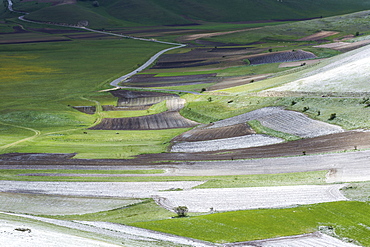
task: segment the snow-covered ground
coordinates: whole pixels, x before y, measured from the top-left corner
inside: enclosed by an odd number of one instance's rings
[[[158,204],[170,210],[178,206],[187,206],[190,212],[208,212],[213,210],[220,211],[242,210],[262,208],[273,208],[297,205],[347,200],[347,198],[338,190],[346,185],[340,184],[334,185],[311,185],[289,186],[264,187],[231,188],[209,189],[198,189],[182,191],[173,191],[159,192],[154,198]]]
[[[367,82],[370,75],[370,46],[365,46],[365,47],[349,52],[337,57],[327,60],[328,62],[326,66],[303,75],[302,78],[279,87],[267,90],[268,91],[278,92],[285,91],[318,92],[370,92],[370,84]]]

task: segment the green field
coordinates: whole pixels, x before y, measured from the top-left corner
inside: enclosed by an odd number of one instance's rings
[[[169,233],[218,243],[237,242],[252,240],[294,235],[318,231],[320,226],[332,227],[337,235],[355,240],[359,243],[367,246],[370,245],[370,239],[367,226],[370,222],[370,218],[367,213],[370,209],[370,204],[361,202],[335,202],[280,209],[268,209],[217,213],[208,215],[193,217],[162,220],[161,221],[141,222],[132,224],[132,225]]]

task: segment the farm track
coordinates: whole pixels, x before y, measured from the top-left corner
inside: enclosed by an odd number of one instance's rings
[[[9,124],[2,122],[0,122],[0,125],[4,125],[18,128],[25,129],[31,131],[35,133],[34,135],[17,141],[12,143],[1,146],[0,145],[0,150],[4,150],[8,148],[12,147],[24,142],[32,140],[37,137],[41,135],[41,132],[38,130],[31,128],[20,126]]]

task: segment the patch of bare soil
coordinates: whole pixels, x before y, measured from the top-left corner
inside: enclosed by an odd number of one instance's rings
[[[140,91],[120,90],[116,90],[114,91],[110,91],[110,93],[114,96],[118,98],[117,106],[120,108],[123,107],[129,107],[129,108],[133,107],[133,108],[150,106],[154,104],[159,103],[165,100],[173,99],[174,98],[178,98],[179,96],[175,94],[155,92],[151,91]]]
[[[330,31],[320,31],[320,32],[307,36],[297,40],[298,41],[315,41],[324,39],[324,38],[338,34],[340,32]]]
[[[182,134],[172,139],[172,142],[194,142],[198,141],[211,140],[228,138],[242,136],[246,135],[255,134],[255,131],[248,125],[244,123],[225,127],[209,129],[201,128],[203,127],[193,129]]]
[[[224,89],[228,88],[233,87],[244,85],[246,84],[255,82],[266,79],[273,74],[259,74],[261,75],[245,76],[237,77],[225,78],[221,79],[220,82],[217,83],[208,88],[208,91],[211,91]]]
[[[146,110],[150,108],[150,105],[144,106],[135,106],[127,107],[129,106],[125,107],[119,107],[111,105],[103,105],[102,107],[103,111],[125,111],[130,110],[134,111],[141,110]]]
[[[25,161],[40,160],[38,161],[45,160],[54,160],[52,159],[59,160],[64,160],[73,158],[76,154],[60,153],[9,153],[5,154],[1,154],[0,157],[0,161],[5,161],[9,160],[18,161]]]
[[[152,115],[136,117],[126,118],[112,118],[102,119],[101,123],[89,129],[96,130],[156,130],[163,129],[182,128],[186,128],[193,127],[199,124],[199,123],[189,120],[181,116],[178,112],[171,111],[161,113]]]
[[[45,35],[46,36],[40,35],[36,36],[28,35],[28,33],[19,34],[15,33],[17,34],[8,34],[4,36],[0,39],[0,44],[12,44],[29,43],[48,42],[49,42],[72,41],[66,37]],[[24,35],[25,36],[20,36],[20,35]]]
[[[95,114],[96,110],[96,106],[74,106],[73,108],[83,113],[89,114],[91,115]]]
[[[310,52],[308,52],[301,50],[298,50],[294,51],[273,52],[270,53],[260,54],[259,54],[248,57],[247,57],[250,62],[252,65],[261,64],[271,63],[286,62],[304,60],[316,58],[316,57],[317,56]]]

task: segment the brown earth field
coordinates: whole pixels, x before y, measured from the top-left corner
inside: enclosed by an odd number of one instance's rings
[[[239,47],[235,48],[195,48],[188,52],[179,54],[166,54],[160,57],[157,62],[152,68],[153,69],[185,68],[192,68],[201,66],[212,65],[218,65],[216,67],[224,67],[225,65],[230,66],[247,65],[244,61],[247,55],[257,54],[262,52],[266,49],[260,49],[248,47]]]
[[[225,127],[208,129],[203,127],[199,127],[186,132],[172,139],[172,142],[184,142],[182,141],[190,142],[219,139],[228,138],[247,135],[250,134],[255,134],[255,132],[249,125],[242,123],[244,124],[239,124]]]
[[[96,107],[94,106],[74,106],[73,108],[81,112],[92,115],[93,114],[96,112]]]
[[[118,165],[137,165],[170,164],[177,161],[182,162],[190,162],[212,160],[223,160],[227,161],[241,159],[275,158],[276,157],[304,156],[303,151],[307,155],[335,152],[342,152],[347,150],[362,149],[370,149],[370,132],[365,132],[349,131],[340,133],[300,140],[260,147],[232,150],[225,152],[220,151],[199,153],[172,153],[150,154],[139,155],[132,159],[94,159],[71,159],[50,154],[7,154],[0,155],[0,165],[44,165],[48,166],[59,165],[97,165],[101,166]],[[42,157],[39,160],[39,155]]]
[[[316,58],[317,57],[313,53],[300,50],[295,50],[297,51],[292,51],[274,52],[262,54],[254,55],[246,58],[250,61],[250,64],[254,65],[270,63],[286,62],[303,60],[312,59]]]
[[[208,88],[208,91],[211,91],[224,89],[243,85],[266,79],[273,74],[259,74],[261,75],[245,76],[236,77],[224,78],[220,79],[220,81],[214,85]]]
[[[108,118],[104,119],[97,125],[89,129],[96,130],[157,130],[161,129],[184,128],[195,127],[198,123],[187,119],[181,116],[178,112],[174,111],[170,111],[152,115],[136,117],[126,118]]]
[[[187,85],[198,84],[209,83],[213,83],[217,80],[216,75],[218,75],[214,73],[212,74],[201,74],[197,75],[177,76],[155,77],[155,74],[146,74],[136,75],[125,81],[126,82],[121,84],[125,86],[148,87],[153,87],[172,86]]]
[[[140,91],[120,90],[116,90],[114,91],[110,91],[110,92],[113,96],[118,98],[117,102],[117,106],[120,107],[133,107],[132,111],[133,110],[138,107],[142,107],[149,106],[162,102],[162,101],[174,98],[178,98],[179,96],[175,94],[157,92],[147,91]]]

